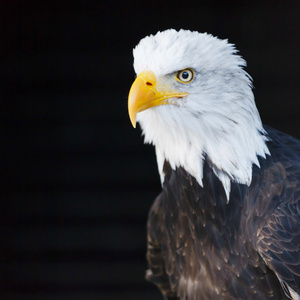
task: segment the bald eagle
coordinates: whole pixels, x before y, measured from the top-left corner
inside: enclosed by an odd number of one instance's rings
[[[193,300],[208,299],[300,299],[300,141],[271,127],[263,126],[253,96],[251,78],[244,69],[246,62],[237,53],[235,46],[210,34],[171,29],[143,38],[134,49],[134,68],[137,76],[130,90],[128,100],[129,115],[134,128],[139,122],[146,142],[155,145],[159,173],[162,184],[162,191],[155,201],[149,213],[147,256],[149,267],[146,273],[146,278],[156,284],[165,299]]]

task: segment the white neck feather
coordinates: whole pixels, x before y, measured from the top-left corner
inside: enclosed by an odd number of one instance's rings
[[[138,122],[140,122],[145,138],[145,142],[155,145],[158,165],[161,181],[164,182],[163,164],[166,159],[174,170],[178,167],[182,167],[190,174],[195,177],[198,183],[202,186],[204,157],[207,157],[214,172],[223,184],[228,200],[230,196],[231,182],[235,182],[243,184],[250,185],[252,178],[252,164],[260,165],[257,156],[265,157],[265,155],[270,153],[265,143],[267,139],[254,103],[252,92],[248,95],[251,99],[244,99],[241,101],[248,101],[253,104],[251,110],[239,111],[238,115],[215,114],[204,114],[200,117],[192,118],[188,115],[185,116],[181,106],[168,105],[156,107],[143,112],[138,115]],[[184,122],[180,124],[177,120]]]

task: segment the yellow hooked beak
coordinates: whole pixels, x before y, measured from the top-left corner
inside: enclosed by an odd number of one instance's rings
[[[168,104],[173,104],[167,99],[172,98],[180,98],[184,97],[188,95],[188,93],[181,92],[168,90],[163,88],[158,91],[156,85],[156,79],[155,74],[151,71],[144,71],[138,75],[131,87],[128,98],[128,110],[130,119],[132,124],[135,129],[136,125],[136,117],[137,113],[145,110],[155,106],[163,105]]]

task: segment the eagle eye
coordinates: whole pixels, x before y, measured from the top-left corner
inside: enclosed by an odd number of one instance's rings
[[[178,71],[175,78],[182,83],[190,83],[194,78],[194,73],[192,69],[187,68],[179,71]]]

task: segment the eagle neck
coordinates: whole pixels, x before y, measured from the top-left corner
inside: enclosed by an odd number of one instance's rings
[[[221,182],[225,191],[228,202],[230,197],[231,183],[233,182],[250,185],[252,178],[252,170],[253,164],[259,166],[259,161],[258,157],[265,157],[269,152],[266,142],[268,139],[264,130],[257,110],[254,104],[254,100],[251,97],[252,109],[249,111],[242,111],[237,116],[221,114],[211,114],[207,113],[200,116],[195,116],[189,119],[190,113],[180,107],[169,105],[160,106],[141,112],[138,116],[137,120],[140,124],[145,138],[145,142],[153,144],[155,147],[159,172],[162,184],[165,176],[163,169],[163,164],[166,159],[174,171],[179,167],[183,168],[196,179],[199,185],[203,187],[203,170],[204,162],[207,161],[215,174]]]

